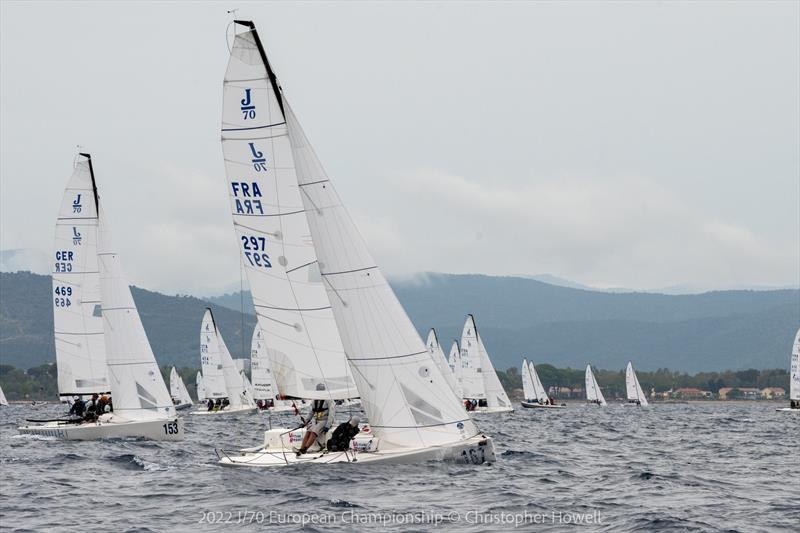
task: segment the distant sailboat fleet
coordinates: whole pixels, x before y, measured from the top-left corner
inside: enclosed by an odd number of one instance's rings
[[[252,295],[257,321],[251,338],[250,377],[235,364],[210,307],[205,310],[200,323],[200,370],[194,379],[199,403],[195,405],[177,368],[170,368],[168,389],[148,341],[103,212],[90,154],[78,154],[58,212],[52,277],[54,328],[60,400],[71,404],[70,416],[44,420],[29,420],[18,429],[22,433],[81,440],[120,437],[177,440],[184,439],[184,422],[177,410],[222,421],[227,416],[311,410],[302,428],[269,428],[258,446],[235,451],[217,450],[220,465],[274,467],[300,463],[371,462],[396,463],[447,460],[476,464],[496,461],[494,440],[480,430],[471,413],[511,413],[515,409],[499,378],[472,314],[466,316],[460,339],[453,340],[447,356],[434,328],[423,342],[368,249],[312,147],[279,84],[253,22],[237,20],[223,87],[221,142],[226,175],[225,188],[241,262]],[[543,384],[533,362],[522,359],[523,408],[562,411]],[[336,434],[324,419],[337,405],[360,406],[369,424],[350,418],[354,432],[342,446],[335,446]],[[800,330],[792,350],[790,406],[778,410],[800,412]],[[630,361],[625,369],[626,405],[646,407],[649,403]],[[585,369],[586,400],[589,405],[608,406],[590,364]],[[1,389],[0,405],[8,405]]]

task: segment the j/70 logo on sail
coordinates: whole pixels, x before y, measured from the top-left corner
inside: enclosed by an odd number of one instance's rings
[[[250,148],[252,156],[253,156],[252,161],[254,169],[258,172],[267,171],[266,160],[262,152],[255,148],[254,143],[250,142],[248,144]]]
[[[81,193],[78,193],[75,200],[73,201],[72,205],[73,209],[73,213],[81,213],[81,210],[82,206],[80,202],[81,197]]]
[[[240,101],[242,114],[244,120],[250,119],[254,119],[256,116],[255,105],[251,103],[251,89],[246,87],[244,98]]]

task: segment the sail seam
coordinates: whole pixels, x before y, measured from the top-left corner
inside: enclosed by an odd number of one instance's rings
[[[262,126],[258,126],[239,128],[221,128],[221,131],[242,131],[251,130],[264,129],[282,125],[284,125],[287,123],[285,121],[277,123]]]

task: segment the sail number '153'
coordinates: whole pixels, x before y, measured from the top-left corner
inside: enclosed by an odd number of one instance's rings
[[[166,423],[162,426],[165,432],[165,434],[170,435],[174,435],[179,433],[179,429],[177,421],[173,421],[173,422]]]
[[[265,237],[259,237],[243,235],[241,237],[243,252],[252,266],[264,268],[271,268],[272,266],[267,253],[265,253],[266,239]]]

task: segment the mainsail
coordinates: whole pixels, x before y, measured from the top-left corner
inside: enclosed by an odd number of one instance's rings
[[[58,376],[59,396],[87,395],[110,392],[107,375],[106,352],[101,313],[100,286],[97,252],[98,226],[98,201],[90,154],[80,153],[64,193],[56,225],[54,260],[52,274],[55,346]]]
[[[216,326],[210,308],[205,311],[201,325],[200,340],[201,363],[203,384],[205,391],[205,398],[214,400],[228,397],[228,393],[226,385],[223,370],[220,344],[218,338]]]
[[[455,389],[457,397],[462,398],[464,397],[462,383],[462,367],[459,344],[457,340],[454,340],[451,346],[448,359],[448,364],[452,374],[453,374],[456,387]]]
[[[429,352],[434,363],[436,363],[448,384],[456,395],[456,396],[460,397],[460,392],[455,381],[455,377],[448,364],[448,362],[440,345],[436,334],[435,329],[431,328],[429,332],[426,344]]]
[[[270,196],[259,197],[264,213],[246,212],[237,231],[244,250],[269,261],[270,267],[249,266],[248,274],[260,268],[282,282],[274,287],[278,294],[295,293],[288,301],[265,304],[260,295],[256,298],[259,319],[271,349],[275,348],[272,337],[287,337],[276,325],[297,333],[294,345],[285,351],[287,358],[306,359],[318,365],[335,365],[336,373],[320,372],[330,390],[347,390],[345,353],[372,430],[384,449],[417,448],[454,443],[479,434],[437,366],[431,360],[423,342],[377,266],[322,167],[280,89],[252,22],[234,21],[247,29],[235,36],[226,80],[226,100],[223,141],[231,184],[232,202],[245,200],[242,192],[237,193],[234,188],[257,182],[262,195],[261,185],[272,184]],[[286,194],[302,198],[302,205],[282,204]],[[328,301],[318,297],[318,274],[323,281]],[[331,311],[342,342],[339,347],[330,319]],[[306,287],[301,299],[294,287]],[[304,235],[306,218],[311,239]],[[265,226],[255,227],[253,220],[261,221]],[[249,114],[251,105],[255,108],[256,116]],[[261,290],[264,297],[276,298]]]
[[[790,371],[790,400],[800,400],[800,329],[798,329],[794,342],[791,358]]]
[[[180,405],[193,403],[188,391],[182,379],[178,373],[175,367],[172,367],[170,374],[170,395],[174,401],[178,401]]]
[[[251,373],[254,397],[256,400],[275,400],[278,392],[270,366],[270,361],[267,352],[266,344],[263,333],[258,324],[256,324],[251,343]]]
[[[523,386],[524,400],[532,400],[536,398],[536,394],[534,390],[530,371],[528,365],[527,359],[523,359],[521,370],[521,377]]]
[[[587,365],[585,373],[585,383],[587,400],[590,402],[596,402],[603,406],[607,405],[601,390],[591,369],[591,365]]]
[[[5,395],[1,387],[0,388],[0,406],[7,406],[9,405]]]
[[[113,247],[107,221],[101,207],[98,219],[98,260],[100,276],[100,289],[108,375],[115,413],[134,420],[158,419],[175,416],[175,409],[143,327],[118,255]]]
[[[530,399],[535,399],[542,403],[548,403],[549,397],[546,390],[541,381],[532,362],[527,362],[528,373],[532,388],[533,395]]]
[[[207,400],[206,391],[201,371],[198,371],[196,377],[196,392],[198,397],[198,401],[202,402]]]
[[[225,77],[223,93],[222,144],[227,177],[227,187],[237,241],[273,372],[280,394],[297,398],[342,399],[358,396],[323,282],[297,177],[297,166],[288,134],[284,105],[278,87],[252,23],[236,22],[251,29],[235,36]]]
[[[649,404],[641,387],[631,362],[629,362],[626,369],[626,383],[627,401],[638,401],[643,407]]]
[[[218,361],[217,371],[221,373],[225,394],[232,407],[239,407],[243,405],[254,406],[254,399],[246,392],[247,384],[238,370],[219,330],[214,319],[211,309],[207,307],[203,320],[203,332],[206,336],[210,366],[215,366],[213,361]],[[208,397],[218,397],[219,384],[215,384],[210,390],[213,394]],[[204,374],[206,387],[211,387],[208,376]],[[213,371],[212,376],[217,379],[218,374]]]

